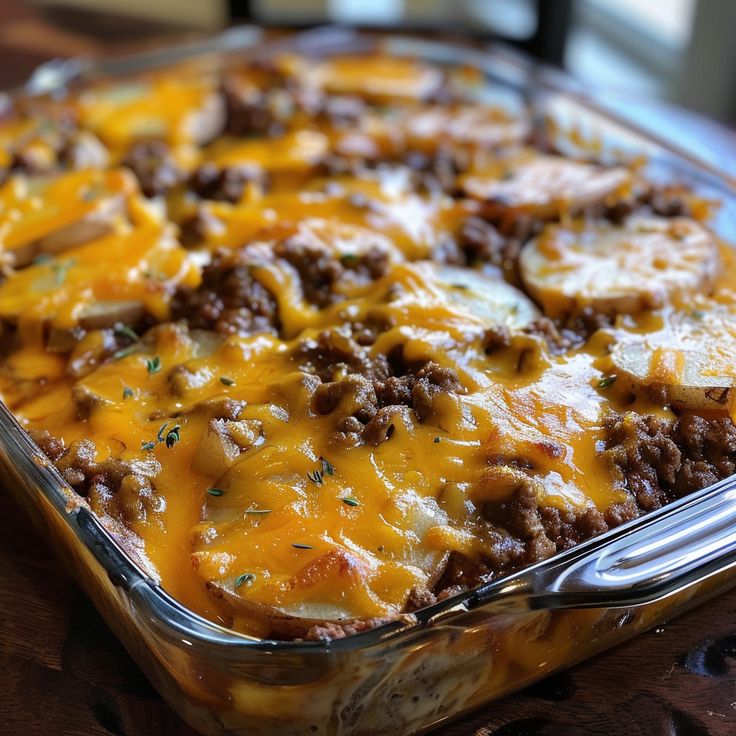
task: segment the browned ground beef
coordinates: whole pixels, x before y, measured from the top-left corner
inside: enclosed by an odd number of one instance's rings
[[[473,216],[466,219],[463,224],[460,235],[460,245],[466,256],[467,263],[470,265],[478,263],[489,263],[508,271],[515,270],[521,248],[522,242],[519,238],[503,236],[494,225],[479,217]]]
[[[327,246],[316,240],[297,233],[276,243],[274,250],[276,257],[290,264],[299,273],[304,299],[321,308],[336,302],[342,298],[335,290],[336,285],[346,280],[356,283],[367,283],[383,276],[388,271],[389,261],[387,251],[376,246],[368,248],[366,252],[359,255],[349,254],[337,258]]]
[[[436,398],[443,394],[464,392],[455,370],[441,367],[431,360],[421,365],[408,366],[400,375],[377,375],[369,365],[367,375],[352,373],[337,380],[321,384],[316,388],[313,398],[313,410],[319,415],[330,415],[334,417],[334,433],[331,439],[336,442],[349,445],[366,444],[376,445],[390,438],[397,415],[402,415],[408,421],[427,421],[435,411]],[[381,366],[390,371],[393,367],[387,362]]]
[[[368,631],[395,620],[398,617],[385,617],[383,618],[361,619],[343,622],[333,622],[327,621],[323,623],[312,626],[303,638],[307,641],[331,641],[337,639],[341,639],[351,635]]]
[[[128,152],[123,161],[123,165],[131,169],[138,180],[141,190],[145,196],[152,197],[165,194],[182,181],[184,175],[175,162],[166,143],[154,140],[135,144]]]
[[[225,334],[237,334],[245,336],[261,332],[276,332],[278,325],[277,304],[272,294],[253,277],[251,259],[246,248],[236,251],[220,250],[215,253],[211,262],[204,268],[201,283],[196,289],[179,289],[172,302],[172,318],[187,320],[190,327],[213,330]]]
[[[611,464],[629,498],[625,502],[613,505],[604,512],[591,508],[581,510],[540,507],[531,474],[528,483],[522,482],[507,500],[483,505],[481,511],[489,525],[486,530],[487,547],[481,560],[471,560],[454,553],[434,591],[440,599],[547,558],[601,533],[733,474],[736,469],[736,427],[728,417],[703,417],[688,413],[674,420],[639,415],[631,412],[612,419],[608,427],[608,441],[601,460]],[[502,458],[492,458],[492,462],[502,462]]]
[[[96,447],[91,440],[74,441],[67,449],[63,441],[53,437],[47,431],[31,432],[32,438],[54,463],[62,477],[76,492],[85,497],[96,514],[123,518],[128,523],[143,521],[151,514],[163,510],[163,499],[156,493],[153,482],[162,468],[152,455],[140,460],[124,460],[113,456],[98,462],[96,458]]]
[[[379,327],[373,326],[345,325],[342,329],[321,332],[316,339],[308,339],[300,341],[294,353],[295,359],[299,362],[303,369],[320,377],[322,381],[333,381],[346,374],[353,373],[378,378],[387,378],[391,373],[388,356],[371,357],[367,349],[375,340]]]
[[[250,182],[255,182],[261,185],[265,183],[265,173],[259,166],[246,164],[222,168],[210,163],[204,163],[189,177],[188,188],[203,199],[222,201],[233,203],[238,202],[242,197],[246,184]]]
[[[674,421],[629,413],[613,421],[609,427],[608,458],[620,472],[622,482],[635,498],[638,506],[644,511],[654,510],[668,502],[725,478],[736,470],[736,427],[727,416],[706,418],[687,412]]]

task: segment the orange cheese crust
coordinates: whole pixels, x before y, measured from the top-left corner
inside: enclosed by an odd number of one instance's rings
[[[732,469],[728,444],[734,363],[724,341],[734,340],[733,259],[706,226],[703,205],[690,192],[652,185],[634,168],[573,161],[531,146],[527,117],[482,104],[449,71],[414,61],[375,56],[315,62],[290,56],[212,72],[190,67],[90,86],[67,100],[21,109],[0,130],[7,147],[0,190],[1,335],[0,393],[65,478],[173,595],[200,614],[253,635],[322,637],[373,625],[545,557],[670,500]],[[695,449],[681,439],[684,422],[701,422],[703,442]],[[675,447],[666,467],[650,459],[658,436]]]

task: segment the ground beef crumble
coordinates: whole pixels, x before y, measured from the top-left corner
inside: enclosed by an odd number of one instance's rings
[[[174,160],[168,145],[162,141],[152,140],[135,144],[128,152],[123,161],[123,165],[132,170],[138,180],[141,190],[146,197],[155,197],[165,194],[182,181],[184,174]]]
[[[247,249],[232,251],[222,249],[215,252],[211,262],[204,268],[201,283],[196,289],[180,289],[172,301],[172,318],[186,320],[190,327],[212,330],[224,334],[237,334],[245,336],[261,332],[276,332],[278,328],[278,315],[277,304],[272,294],[255,279],[252,273],[252,259]]]

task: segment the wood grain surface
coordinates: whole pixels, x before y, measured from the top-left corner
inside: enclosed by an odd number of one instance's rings
[[[167,707],[94,609],[56,560],[39,534],[32,528],[13,501],[0,488],[0,733],[4,736],[150,736],[193,736],[193,732]],[[434,732],[441,736],[733,736],[736,732],[736,589],[651,632],[570,671],[555,676]]]

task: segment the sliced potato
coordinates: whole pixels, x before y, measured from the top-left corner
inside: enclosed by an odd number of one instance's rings
[[[729,408],[736,376],[736,308],[713,304],[706,308],[679,312],[667,315],[664,328],[644,335],[619,334],[610,354],[611,370],[636,393],[680,407],[696,410],[720,409]]]
[[[577,312],[586,307],[605,313],[631,314],[646,309],[657,308],[672,301],[675,297],[707,291],[711,288],[720,264],[718,244],[714,236],[702,225],[690,218],[630,217],[622,226],[600,225],[588,227],[578,232],[570,228],[551,226],[523,249],[520,259],[521,277],[528,291],[542,306],[548,316],[558,316]]]
[[[605,168],[601,166],[578,162],[560,157],[525,152],[517,157],[495,162],[488,171],[472,172],[461,178],[460,185],[467,196],[482,201],[485,214],[490,217],[502,215],[510,211],[517,211],[545,219],[551,219],[563,213],[576,213],[601,202],[630,186],[632,179],[631,172],[623,167]]]
[[[312,62],[302,64],[301,72],[308,84],[314,84],[330,93],[348,95],[356,95],[375,101],[402,100],[421,100],[429,98],[439,90],[445,80],[441,70],[412,59],[376,55],[367,57],[357,55],[339,57],[316,64]]]
[[[521,143],[530,134],[530,123],[524,118],[511,118],[501,110],[477,105],[465,105],[454,108],[449,108],[445,106],[429,107],[408,116],[406,127],[407,137],[411,146],[422,150],[435,149],[441,144],[448,143],[464,146],[475,146],[485,149],[493,149],[501,146]]]
[[[41,254],[53,255],[112,233],[117,220],[125,214],[128,198],[137,188],[131,172],[120,170],[100,171],[93,168],[65,173],[59,176],[31,179],[19,177],[7,184],[0,192],[0,229],[3,238],[0,243],[16,268],[25,267]]]
[[[442,291],[451,304],[491,324],[502,324],[515,329],[522,328],[541,316],[535,304],[522,292],[499,277],[487,275],[472,269],[440,265],[435,267],[436,274],[442,286]]]
[[[409,487],[422,479],[406,478],[407,490],[384,486],[375,498],[367,491],[374,483],[366,475],[382,471],[349,456],[335,457],[335,466],[288,451],[289,442],[303,448],[310,440],[301,436],[302,427],[320,421],[296,422],[272,419],[264,429],[265,442],[241,456],[215,484],[222,493],[206,496],[205,519],[193,530],[193,565],[230,616],[259,621],[277,635],[300,635],[317,622],[400,614],[411,590],[417,586],[431,587],[443,572],[448,554],[446,548],[432,544],[432,531],[449,523],[447,515],[434,498],[420,495]],[[280,436],[277,427],[282,426],[289,439]],[[359,452],[376,453],[373,448]]]

